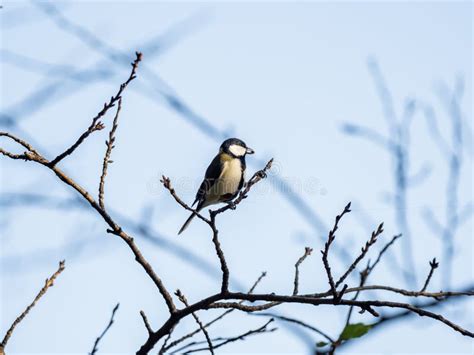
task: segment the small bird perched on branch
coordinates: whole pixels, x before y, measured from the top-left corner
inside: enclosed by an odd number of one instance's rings
[[[210,164],[206,171],[204,179],[197,193],[193,206],[197,203],[196,211],[198,212],[207,206],[223,202],[230,203],[237,195],[243,186],[244,182],[244,175],[246,167],[245,156],[255,152],[241,140],[236,138],[231,138],[224,141],[220,147],[219,152]],[[178,232],[179,235],[186,229],[196,214],[192,213]]]

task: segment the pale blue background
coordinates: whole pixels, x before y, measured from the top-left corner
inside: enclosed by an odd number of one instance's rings
[[[341,134],[340,125],[347,120],[387,133],[380,103],[367,67],[368,57],[377,59],[392,92],[398,113],[409,96],[433,103],[439,112],[442,130],[450,129],[435,90],[443,82],[451,87],[458,76],[465,77],[465,94],[461,109],[472,127],[472,3],[448,2],[353,2],[175,3],[106,1],[102,2],[62,2],[57,5],[69,19],[85,27],[112,46],[126,52],[131,60],[138,44],[182,21],[187,22],[181,38],[161,55],[149,59],[146,52],[136,81],[125,92],[117,139],[106,187],[106,206],[113,206],[119,224],[126,218],[141,220],[144,206],[154,207],[149,224],[164,237],[194,252],[218,271],[218,263],[205,225],[195,221],[180,239],[175,234],[187,215],[157,183],[162,173],[171,176],[179,193],[187,201],[192,201],[195,187],[222,140],[205,134],[163,103],[158,92],[146,83],[151,71],[158,73],[196,112],[221,131],[238,136],[257,152],[248,159],[251,172],[260,166],[251,161],[276,158],[275,173],[292,185],[328,226],[349,200],[360,202],[342,224],[336,243],[347,247],[354,257],[378,222],[385,221],[385,233],[378,247],[398,231],[385,192],[392,188],[392,166],[386,153],[365,141]],[[1,334],[31,299],[61,258],[66,258],[66,270],[24,322],[17,328],[7,347],[8,353],[87,353],[108,320],[114,303],[121,302],[114,326],[100,345],[100,353],[133,353],[147,336],[138,312],[145,309],[155,329],[165,318],[167,311],[156,289],[120,240],[105,233],[104,223],[95,215],[79,210],[40,209],[33,207],[1,211]],[[129,66],[117,67],[100,54],[57,27],[32,2],[6,1],[0,11],[1,48],[47,63],[102,70],[116,69],[117,76],[83,86],[67,77],[15,64],[2,52],[1,113],[20,116],[19,135],[32,137],[52,155],[63,150],[86,128],[90,120],[129,73]],[[234,288],[250,286],[263,269],[269,274],[259,287],[260,292],[291,293],[294,264],[307,245],[316,249],[302,267],[301,292],[327,289],[327,283],[320,259],[321,237],[266,180],[237,210],[219,217],[221,240],[228,261]],[[442,256],[440,239],[434,236],[421,219],[421,209],[429,204],[442,218],[446,173],[443,159],[426,133],[426,123],[420,114],[413,126],[411,170],[415,172],[428,162],[435,173],[412,192],[409,203],[418,278],[422,279],[428,270],[428,259]],[[434,321],[413,317],[367,336],[344,350],[353,353],[473,353],[473,341]],[[170,290],[181,289],[191,302],[219,289],[214,273],[204,272],[137,236],[137,243]],[[69,198],[75,195],[43,167],[1,158],[1,192],[29,192]],[[92,192],[96,193],[107,132],[94,133],[73,156],[62,163],[64,170]],[[322,339],[312,335],[302,340],[279,322],[279,331],[226,346],[220,351],[232,353],[308,353],[308,344]],[[281,312],[302,318],[337,337],[346,313],[332,307],[291,306],[281,308]],[[473,280],[473,225],[471,220],[460,228],[457,240],[454,286],[464,286]],[[52,101],[36,112],[22,112],[21,98],[56,79],[64,83]],[[236,313],[209,331],[211,336],[234,335],[260,325],[264,319]],[[474,329],[472,300],[443,308],[445,315],[470,329]],[[462,206],[472,199],[472,145],[462,172],[460,192]],[[403,281],[385,264],[373,275],[372,282],[403,286]],[[178,326],[177,334],[196,328],[190,318]],[[440,289],[441,272],[433,278],[431,290]],[[367,225],[357,221],[361,212],[372,216]],[[333,257],[335,273],[345,267]],[[362,321],[372,322],[371,316],[356,316]],[[110,126],[112,113],[103,121]],[[201,314],[202,319],[210,319],[211,314]]]

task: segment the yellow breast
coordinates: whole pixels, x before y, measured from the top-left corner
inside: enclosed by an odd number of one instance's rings
[[[238,192],[239,187],[242,177],[242,167],[241,163],[239,159],[231,158],[229,160],[228,156],[223,154],[221,161],[222,165],[222,171],[218,179],[212,187],[207,193],[206,200],[206,206],[217,203],[222,200],[222,196],[229,195],[233,195]]]

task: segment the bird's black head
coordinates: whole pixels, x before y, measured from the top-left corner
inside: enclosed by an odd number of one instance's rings
[[[221,152],[224,152],[231,155],[235,157],[243,157],[247,154],[252,154],[254,153],[253,149],[247,147],[245,143],[241,140],[236,138],[229,138],[222,143],[220,149]]]

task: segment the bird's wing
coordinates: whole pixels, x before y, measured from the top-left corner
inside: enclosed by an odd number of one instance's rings
[[[212,161],[206,171],[204,180],[201,184],[199,189],[196,195],[196,198],[193,205],[197,202],[203,201],[207,192],[211,189],[214,184],[218,179],[222,171],[222,163],[219,155],[217,155]]]

